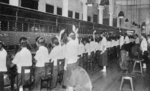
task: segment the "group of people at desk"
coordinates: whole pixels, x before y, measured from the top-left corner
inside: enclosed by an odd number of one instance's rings
[[[61,50],[59,49],[61,45],[61,36],[64,32],[66,30],[61,30],[59,35],[52,39],[52,43],[54,47],[51,51],[50,54],[48,50],[44,45],[45,43],[45,39],[42,37],[37,37],[36,40],[36,45],[38,46],[38,50],[36,52],[34,57],[32,58],[32,54],[30,50],[27,47],[27,43],[28,39],[25,37],[21,37],[19,41],[21,49],[14,55],[16,56],[12,56],[12,59],[10,63],[9,61],[9,68],[11,69],[16,67],[16,76],[12,76],[14,77],[14,83],[16,83],[18,87],[16,88],[18,88],[23,84],[21,81],[21,70],[23,66],[32,66],[34,62],[35,65],[34,70],[34,77],[35,81],[34,84],[34,88],[38,89],[39,91],[40,87],[40,81],[42,76],[45,75],[45,68],[44,70],[45,63],[49,63],[49,61],[53,62],[54,67],[53,68],[53,77],[51,89],[52,88],[56,86],[57,75],[58,73],[56,72],[57,68],[57,59],[65,59],[64,58],[70,60],[72,61],[69,61],[65,60],[64,70],[68,69],[67,70],[66,75],[67,76],[70,76],[71,72],[71,68],[72,69],[76,67],[76,62],[78,58],[76,52],[77,54],[78,38],[78,29],[75,28],[75,26],[73,26],[73,32],[69,34],[67,38],[69,42],[67,43],[68,44],[65,46],[69,48],[64,48],[66,53],[62,53],[66,55],[60,55],[59,54]],[[4,79],[2,79],[7,77],[4,77],[4,72],[7,72],[6,62],[7,58],[7,52],[3,47],[3,42],[0,42],[0,79],[0,87],[1,91],[5,90],[4,89]],[[27,80],[29,79],[30,75],[30,71],[28,70],[25,71],[24,79]],[[69,85],[68,85],[70,82],[66,76],[66,80],[64,80],[64,82],[67,87],[69,87]],[[92,86],[90,82],[89,83],[90,87]],[[71,89],[73,88],[67,88],[67,89]],[[71,52],[70,49],[73,49]],[[90,80],[89,77],[88,79]],[[71,83],[70,86],[70,87],[71,87]],[[87,87],[89,87],[88,85]],[[33,59],[34,58],[34,61]]]

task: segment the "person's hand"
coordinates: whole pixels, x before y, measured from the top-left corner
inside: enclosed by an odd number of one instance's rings
[[[96,33],[96,29],[93,33],[94,35]]]
[[[78,32],[78,28],[76,28],[73,24],[72,29],[75,34],[79,33]]]
[[[64,29],[60,31],[60,35],[64,33],[65,31],[65,29]]]

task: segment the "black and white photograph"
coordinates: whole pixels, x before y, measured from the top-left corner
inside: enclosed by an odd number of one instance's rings
[[[0,0],[0,91],[150,91],[150,0]]]

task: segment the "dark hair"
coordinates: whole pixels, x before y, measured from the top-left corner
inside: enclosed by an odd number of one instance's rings
[[[58,39],[55,37],[53,37],[52,40],[52,44],[55,44],[56,46],[59,45]]]
[[[44,38],[39,36],[40,37],[38,37],[35,39],[37,43],[41,45],[45,45],[45,39]]]
[[[19,41],[21,47],[27,47],[27,38],[25,37],[21,37]]]

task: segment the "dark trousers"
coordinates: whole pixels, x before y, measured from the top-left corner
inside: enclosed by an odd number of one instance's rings
[[[144,51],[143,57],[144,61],[142,62],[148,64],[149,63],[148,58],[148,52],[146,51]]]
[[[58,73],[58,66],[54,66],[53,71],[53,73],[52,84],[52,88],[56,86],[57,79]]]
[[[35,67],[35,82],[34,86],[37,88],[41,87],[40,86],[41,78],[42,77],[45,75],[45,71],[44,67]]]
[[[63,85],[67,87],[72,85],[71,84],[69,81],[71,74],[72,70],[77,66],[76,63],[71,63],[73,64],[67,64],[67,66],[66,70],[64,74],[64,78]]]
[[[4,91],[4,77],[3,72],[0,72],[0,91]]]

